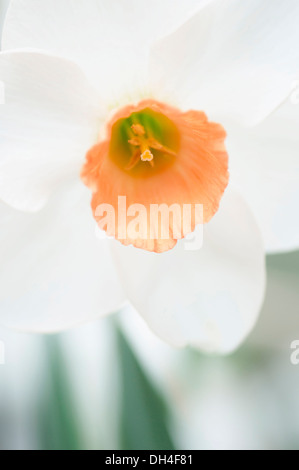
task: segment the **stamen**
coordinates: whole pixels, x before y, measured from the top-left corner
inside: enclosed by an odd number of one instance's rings
[[[132,170],[135,166],[139,163],[141,154],[140,153],[140,149],[136,150],[128,164],[125,168],[126,171]]]
[[[155,139],[154,138],[150,138],[152,139],[149,139],[148,144],[150,148],[157,150],[164,153],[165,154],[173,156],[177,156],[177,153],[173,151],[167,147],[163,145]]]
[[[139,138],[137,137],[134,138],[129,140],[128,139],[128,143],[131,145],[136,146],[140,146],[141,144],[141,142]]]
[[[133,169],[137,165],[140,160],[143,162],[149,162],[152,168],[154,165],[154,156],[150,148],[162,152],[166,156],[177,156],[176,152],[163,145],[153,137],[148,135],[144,127],[140,123],[136,123],[131,126],[134,135],[128,141],[129,144],[135,147],[139,147],[138,151],[135,151],[129,163],[126,168],[127,171]]]
[[[139,136],[143,136],[145,135],[145,131],[144,127],[140,124],[133,124],[131,127],[131,128],[135,134],[135,135]]]

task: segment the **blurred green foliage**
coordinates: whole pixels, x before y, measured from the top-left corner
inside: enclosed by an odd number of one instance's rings
[[[149,449],[154,450],[173,450],[174,446],[168,429],[169,419],[167,407],[161,396],[145,373],[131,347],[122,332],[118,329],[117,334],[119,364],[119,379],[120,388],[119,392],[120,404],[119,426],[120,432],[120,449],[127,450]],[[47,363],[46,378],[39,407],[38,420],[38,430],[39,448],[43,450],[85,450],[85,440],[81,433],[78,415],[73,394],[73,385],[69,376],[61,344],[61,335],[45,337]],[[102,418],[98,416],[99,426]]]
[[[83,440],[80,435],[79,426],[77,419],[77,414],[73,399],[71,382],[68,380],[67,368],[60,342],[60,335],[45,337],[45,342],[47,350],[48,369],[47,372],[47,383],[44,384],[44,390],[40,405],[40,412],[38,421],[40,448],[44,450],[83,450]]]
[[[160,395],[146,375],[123,334],[118,329],[118,335],[119,353],[121,364],[122,385],[121,430],[121,444],[123,450],[174,450],[174,446],[168,428],[168,417],[167,408],[163,400]]]

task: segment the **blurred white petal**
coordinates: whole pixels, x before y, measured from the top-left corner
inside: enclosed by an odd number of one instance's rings
[[[98,114],[101,109],[98,102],[97,96],[78,67],[70,62],[63,59],[32,52],[0,53],[0,80],[5,84],[5,105],[0,106],[0,198],[17,209],[32,211],[40,209],[47,200],[50,194],[61,181],[79,177],[81,167],[87,151],[95,143],[100,127]]]
[[[181,350],[175,349],[161,339],[149,329],[147,324],[144,320],[132,306],[128,304],[118,313],[118,321],[121,326],[121,328],[147,373],[155,383],[158,388],[162,389],[168,386],[169,371],[175,355],[181,353]]]
[[[9,3],[9,0],[0,0],[0,38],[1,36],[3,23],[5,18],[6,11]],[[1,40],[0,43],[1,45]]]
[[[236,348],[248,334],[255,323],[263,300],[265,283],[264,254],[262,241],[254,219],[248,207],[236,193],[229,192],[224,196],[220,210],[211,222],[205,228],[203,249],[196,251],[184,251],[184,244],[180,243],[170,252],[157,255],[132,248],[125,248],[118,244],[114,245],[115,256],[128,297],[134,306],[157,335],[173,345],[180,346],[190,345],[210,352],[227,353]]]
[[[160,98],[176,99],[180,107],[204,110],[210,118],[224,120],[229,116],[243,122],[251,124],[259,121],[272,112],[291,92],[294,80],[299,70],[299,51],[297,46],[299,39],[299,4],[297,0],[216,0],[203,9],[177,31],[165,39],[160,40],[151,51],[151,77],[154,95]]]
[[[153,40],[169,32],[179,25],[195,11],[203,0],[154,0],[147,2],[136,0],[84,0],[13,0],[11,5],[3,34],[2,46],[4,50],[25,47],[32,47],[53,52],[76,61],[86,72],[90,80],[101,92],[103,98],[107,98],[109,104],[121,99],[123,94],[136,94],[136,89],[146,85],[149,48]]]
[[[1,204],[1,226],[0,319],[0,324],[17,329],[35,332],[54,332],[87,322],[117,310],[125,299],[111,260],[108,240],[98,240],[95,235],[95,225],[90,213],[88,191],[79,183],[58,193],[43,210],[35,214],[24,214]]]
[[[240,126],[235,125],[228,129],[228,135],[227,146],[230,157],[230,168],[232,184],[237,187],[241,194],[245,197],[257,219],[263,235],[267,252],[279,252],[293,250],[299,248],[299,221],[298,217],[299,195],[299,160],[298,156],[299,142],[299,105],[295,105],[289,100],[263,122],[254,128],[245,130]]]

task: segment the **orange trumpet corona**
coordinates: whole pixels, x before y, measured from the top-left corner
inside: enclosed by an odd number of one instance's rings
[[[136,105],[126,106],[118,111],[108,123],[106,138],[89,150],[81,175],[82,180],[92,192],[92,211],[97,220],[96,209],[100,204],[111,204],[118,216],[118,196],[126,196],[127,205],[139,204],[150,210],[150,205],[165,204],[170,207],[174,204],[179,206],[201,204],[203,208],[203,223],[208,223],[218,210],[221,198],[227,186],[229,178],[228,167],[228,157],[225,146],[226,132],[220,124],[209,122],[204,112],[194,111],[183,112],[166,104],[151,100],[145,100]],[[169,219],[169,239],[160,239],[161,227],[150,227],[158,236],[152,240],[148,232],[136,239],[120,237],[120,227],[113,235],[124,244],[159,253],[169,250],[175,246],[177,240],[173,235],[173,220]],[[191,228],[192,232],[200,221],[193,217]],[[108,228],[102,227],[110,236]],[[182,232],[182,238],[188,234]],[[159,220],[158,224],[164,223]]]

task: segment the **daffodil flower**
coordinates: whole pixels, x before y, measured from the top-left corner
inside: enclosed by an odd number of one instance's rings
[[[294,205],[298,199],[298,165],[293,153],[297,143],[296,118],[277,109],[292,92],[298,70],[299,6],[297,0],[183,0],[126,0],[12,0],[3,29],[0,76],[5,92],[5,102],[0,108],[0,194],[1,230],[0,319],[4,325],[25,330],[46,332],[57,331],[115,311],[128,299],[157,335],[176,347],[190,345],[209,351],[227,353],[237,347],[253,328],[263,300],[265,281],[264,250],[284,250],[297,246],[299,234],[294,232]],[[203,205],[204,245],[199,251],[186,251],[183,241],[173,236],[175,228],[169,220],[170,237],[166,240],[156,237],[125,238],[116,230],[115,239],[98,240],[93,231],[99,205],[108,204],[118,212],[118,196],[125,196],[129,202],[147,208],[152,204]],[[198,219],[194,216],[190,230],[181,233],[182,239],[198,225]],[[272,195],[279,189],[279,201]]]

